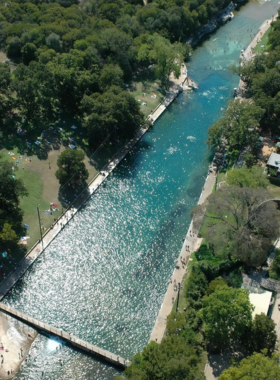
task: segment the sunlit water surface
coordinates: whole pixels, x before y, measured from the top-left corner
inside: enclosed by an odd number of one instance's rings
[[[240,50],[246,47],[264,20],[275,14],[279,2],[249,3],[240,10],[234,19],[212,35],[193,54],[188,74],[200,85],[199,90],[189,94],[184,92],[179,97],[122,163],[47,249],[7,296],[5,302],[30,315],[69,332],[97,345],[127,358],[143,348],[147,343],[166,290],[167,285],[190,221],[189,211],[195,206],[203,185],[210,157],[205,143],[209,126],[220,117],[222,111],[238,83],[238,79],[227,70],[228,66],[238,62]],[[41,379],[112,379],[116,370],[66,346],[57,349],[55,342],[40,335],[34,342],[28,359],[14,379],[36,380]]]

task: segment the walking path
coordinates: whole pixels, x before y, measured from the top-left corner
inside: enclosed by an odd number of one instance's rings
[[[199,249],[203,239],[197,237],[196,233],[193,232],[192,222],[191,222],[180,253],[177,261],[178,269],[175,268],[167,289],[163,302],[150,337],[150,341],[155,341],[159,343],[161,342],[165,332],[167,321],[167,317],[172,311],[174,302],[178,294],[177,290],[174,290],[174,286],[182,282],[184,276],[187,270],[187,266],[185,266],[182,262],[187,264],[191,253]],[[206,179],[201,195],[199,199],[198,204],[203,204],[204,202],[211,193],[216,182],[216,174],[212,173],[209,173]]]
[[[256,55],[253,51],[257,44],[262,38],[265,33],[269,28],[272,22],[277,20],[278,14],[277,12],[271,19],[264,21],[264,22],[260,27],[257,34],[253,39],[247,48],[243,53],[243,56],[241,53],[241,58],[243,58],[246,60],[251,60]]]

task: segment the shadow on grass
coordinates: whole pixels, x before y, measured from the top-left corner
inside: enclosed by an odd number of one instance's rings
[[[88,188],[86,187],[88,186],[86,182],[83,182],[78,184],[76,183],[70,183],[66,186],[65,187],[61,186],[59,191],[58,198],[64,208],[66,209],[73,204],[76,208],[80,206],[89,195],[90,193]],[[82,195],[79,198],[79,194],[83,191],[84,191]]]
[[[23,258],[27,251],[25,246],[21,245],[15,245],[17,246],[13,247],[12,251],[6,251],[7,253],[7,257],[4,257],[1,252],[0,261],[0,284],[4,278],[4,276],[6,276],[15,269],[22,258]]]
[[[53,118],[53,122],[43,122],[39,120],[36,122],[22,122],[18,116],[16,115],[11,119],[6,127],[1,140],[1,148],[4,148],[10,151],[16,148],[19,154],[26,154],[30,156],[36,156],[41,160],[47,160],[49,152],[53,149],[58,151],[62,145],[66,146],[73,144],[83,149],[87,148],[84,138],[84,131],[79,120],[77,120],[70,116],[64,113],[60,113],[57,118]],[[22,128],[22,132],[18,132],[18,128]],[[71,128],[75,125],[75,129]],[[39,144],[35,144],[38,140]]]

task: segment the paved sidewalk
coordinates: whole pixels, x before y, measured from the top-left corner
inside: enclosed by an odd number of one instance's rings
[[[179,78],[175,78],[173,74],[173,72],[170,76],[170,80],[171,84],[168,92],[167,93],[165,98],[159,106],[153,111],[151,113],[148,117],[149,120],[153,123],[157,120],[168,107],[183,90],[183,85],[186,80],[187,80],[188,76],[187,71],[187,67],[183,63],[181,67],[181,72]]]
[[[278,14],[277,12],[276,15],[270,19],[265,21],[261,26],[259,29],[257,34],[253,39],[245,51],[243,53],[243,57],[241,53],[241,59],[243,58],[247,60],[252,60],[250,59],[254,58],[255,54],[253,51],[253,50],[259,41],[268,29],[273,21],[276,21]]]
[[[181,262],[181,258],[185,263],[189,258],[191,253],[199,249],[203,239],[198,237],[193,231],[192,222],[191,222],[180,253],[178,259],[178,263],[179,269],[175,269],[170,280],[163,302],[150,337],[150,341],[155,341],[160,343],[164,335],[168,316],[171,312],[178,293],[178,292],[174,290],[174,285],[182,282],[184,276],[187,270],[187,266],[183,266]],[[198,204],[202,204],[211,193],[216,182],[216,174],[210,173],[207,177],[201,195],[199,199]]]

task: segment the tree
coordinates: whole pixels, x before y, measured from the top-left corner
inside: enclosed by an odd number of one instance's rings
[[[166,90],[169,86],[169,77],[172,72],[177,79],[179,77],[182,63],[187,56],[187,48],[179,43],[172,44],[166,39],[157,34],[150,36],[146,35],[142,36],[139,40],[141,44],[140,44],[137,57],[139,62],[146,63],[146,65],[152,64],[156,64],[156,76],[161,82],[162,87]]]
[[[17,96],[17,107],[21,115],[27,122],[31,121],[39,123],[43,118],[45,122],[52,119],[57,109],[57,90],[55,85],[54,76],[46,65],[33,61],[31,61],[28,66],[22,64],[18,65],[14,73],[15,81],[14,79],[12,87]]]
[[[229,185],[235,185],[240,187],[259,188],[265,188],[269,185],[269,180],[267,179],[265,174],[263,168],[256,166],[253,167],[249,169],[245,167],[237,168],[232,171],[228,172],[227,177],[227,181]]]
[[[14,105],[14,97],[12,93],[10,85],[11,81],[11,74],[10,67],[8,63],[0,63],[0,86],[1,90],[0,95],[0,126],[3,131],[8,132],[8,128],[9,122],[11,118]]]
[[[56,51],[56,52],[60,52],[62,48],[63,44],[63,43],[60,38],[60,36],[54,33],[51,33],[46,39],[46,44],[49,49],[52,49]]]
[[[280,380],[279,361],[279,357],[280,356],[276,355],[271,358],[259,353],[256,353],[251,356],[245,359],[243,359],[239,365],[235,367],[231,367],[223,372],[221,376],[219,376],[218,380],[247,380],[251,379],[258,380]]]
[[[257,158],[254,154],[250,153],[246,153],[245,155],[244,153],[243,159],[247,168],[251,168],[252,166],[256,164],[257,160]]]
[[[266,190],[232,186],[228,186],[220,189],[209,196],[207,202],[194,210],[196,213],[195,219],[201,219],[199,215],[204,214],[205,236],[208,242],[214,249],[215,254],[223,256],[233,257],[244,262],[245,264],[253,266],[258,266],[264,263],[267,257],[272,240],[279,236],[280,220],[280,213],[275,203],[271,201],[265,202],[272,197]]]
[[[83,161],[85,157],[85,153],[81,150],[78,149],[76,150],[68,148],[62,152],[59,156],[57,161],[58,169],[55,174],[59,181],[61,185],[65,184],[67,181],[71,180],[72,182],[83,181],[87,179],[89,174],[87,170]]]
[[[0,233],[0,245],[1,249],[5,250],[9,250],[14,249],[17,244],[18,240],[18,237],[16,233],[12,228],[12,226],[8,223],[4,223],[4,225]]]
[[[137,101],[127,92],[118,87],[114,86],[101,95],[96,93],[90,96],[85,96],[82,102],[82,109],[84,112],[84,124],[87,128],[89,140],[91,145],[98,145],[104,138],[110,134],[114,134],[115,137],[123,138],[132,137],[137,129],[144,124],[144,118]]]
[[[224,285],[225,286],[217,286],[214,292],[203,298],[203,307],[200,312],[199,312],[204,323],[205,334],[207,339],[215,347],[220,349],[228,346],[233,342],[238,341],[242,336],[252,321],[252,314],[253,308],[249,301],[248,292],[243,289],[235,289]]]
[[[0,166],[0,225],[4,226],[6,222],[7,224],[6,230],[7,236],[5,232],[6,239],[8,235],[11,237],[13,236],[12,232],[9,227],[17,233],[19,233],[21,229],[22,216],[22,212],[20,208],[19,209],[20,198],[27,195],[26,189],[22,181],[13,177],[13,165],[7,161],[3,161]]]
[[[9,58],[16,59],[20,58],[21,54],[21,42],[19,38],[18,37],[14,37],[10,39],[7,46],[7,55]]]
[[[210,146],[212,148],[216,150],[222,150],[226,145],[230,145],[231,149],[239,149],[245,146],[248,147],[255,148],[259,136],[258,133],[258,129],[261,118],[265,111],[260,107],[243,100],[236,99],[229,102],[228,109],[224,112],[224,116],[217,122],[212,125],[209,130],[209,136],[207,142]]]
[[[275,329],[276,323],[267,316],[263,314],[257,314],[254,319],[252,325],[249,329],[247,334],[245,336],[244,342],[250,351],[251,353],[256,352],[260,352],[264,349],[270,356],[275,348],[276,340],[277,342],[277,337]]]
[[[102,91],[103,92],[109,89],[113,85],[117,86],[121,86],[123,83],[123,72],[118,65],[114,65],[110,64],[111,65],[105,65],[102,70],[100,76],[99,81],[99,85]]]
[[[142,352],[135,355],[132,360],[132,364],[125,370],[124,375],[124,379],[143,380],[179,380],[183,379],[198,380],[204,379],[204,376],[197,366],[199,361],[199,357],[191,346],[186,343],[185,339],[179,336],[171,336],[163,339],[161,344],[151,342],[148,346],[144,348]],[[121,380],[123,377],[117,377],[116,379]]]
[[[227,285],[226,281],[221,278],[217,278],[217,279],[211,281],[209,284],[207,291],[206,290],[206,295],[208,295],[208,296],[214,292],[218,286],[225,286]]]
[[[280,278],[280,249],[276,249],[275,251],[275,255],[272,263],[271,266],[269,273],[269,277],[275,279],[275,280],[279,280]]]
[[[26,65],[28,65],[31,61],[35,59],[35,54],[37,50],[37,47],[32,43],[26,43],[21,50],[23,63]]]
[[[186,296],[189,306],[196,310],[200,309],[202,305],[201,301],[206,291],[208,286],[208,282],[206,277],[201,269],[200,265],[194,265],[192,268],[191,273],[187,280],[186,285]]]

